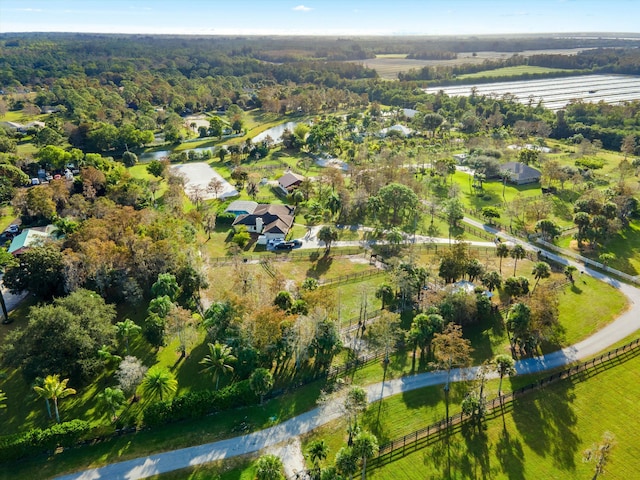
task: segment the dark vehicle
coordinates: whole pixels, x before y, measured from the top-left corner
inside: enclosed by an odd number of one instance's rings
[[[274,249],[276,250],[291,251],[294,247],[295,246],[291,243],[293,242],[285,242],[274,245]]]
[[[302,246],[302,241],[298,239],[295,239],[290,242],[293,246],[294,248],[298,248]]]

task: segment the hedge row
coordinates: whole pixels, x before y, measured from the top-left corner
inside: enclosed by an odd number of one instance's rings
[[[144,426],[155,426],[191,418],[197,418],[212,413],[238,407],[257,404],[258,398],[251,389],[248,380],[243,380],[216,391],[207,390],[191,392],[175,397],[170,400],[155,402],[144,409],[143,418]]]
[[[26,456],[35,455],[48,451],[52,451],[59,447],[66,447],[74,445],[85,435],[92,430],[89,422],[81,420],[73,420],[71,421],[57,424],[46,429],[35,428],[25,432],[13,435],[0,439],[0,463],[17,460]]]

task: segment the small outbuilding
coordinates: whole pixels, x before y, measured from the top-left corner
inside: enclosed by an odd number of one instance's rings
[[[278,184],[285,194],[289,194],[294,190],[305,180],[304,176],[297,174],[289,170],[283,176],[278,179]]]

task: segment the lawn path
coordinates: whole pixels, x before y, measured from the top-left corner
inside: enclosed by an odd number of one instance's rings
[[[249,434],[216,442],[152,455],[59,477],[65,480],[133,480],[249,453],[254,453],[293,439],[343,416],[343,399],[338,395],[317,408],[269,428]],[[608,283],[621,291],[629,300],[629,309],[607,326],[581,342],[550,354],[516,362],[516,369],[519,374],[540,372],[562,366],[592,356],[629,336],[640,328],[640,290],[618,281],[578,263],[532,246],[508,235],[493,231],[504,239],[523,244],[527,249],[538,251],[545,257],[566,265],[571,264],[577,267],[581,273]],[[448,378],[446,372],[438,371],[409,376],[366,387],[369,401],[375,401],[405,392],[429,386],[444,384]],[[454,382],[473,376],[477,367],[466,369],[453,369],[450,376]],[[469,223],[475,224],[474,220],[464,219]],[[576,281],[586,281],[580,278]]]

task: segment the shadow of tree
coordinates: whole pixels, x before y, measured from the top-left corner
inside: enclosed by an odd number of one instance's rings
[[[464,456],[459,466],[464,478],[470,478],[474,479],[481,478],[495,478],[495,474],[491,472],[489,444],[487,434],[483,431],[478,432],[470,421],[462,426],[461,432],[466,444],[468,454]]]
[[[495,446],[496,456],[500,464],[501,470],[509,475],[509,479],[514,480],[524,480],[524,454],[522,444],[518,438],[512,438],[505,426],[502,431],[500,436]]]
[[[318,279],[329,270],[333,262],[333,257],[329,256],[323,256],[318,258],[317,262],[308,269],[306,273],[307,277]]]
[[[572,408],[572,403],[575,398],[573,391],[573,382],[567,381],[548,387],[522,398],[518,398],[514,401],[512,414],[514,422],[523,441],[537,454],[543,457],[552,454],[554,464],[565,470],[571,471],[575,469],[575,455],[579,447],[580,440],[576,432],[577,417]]]

